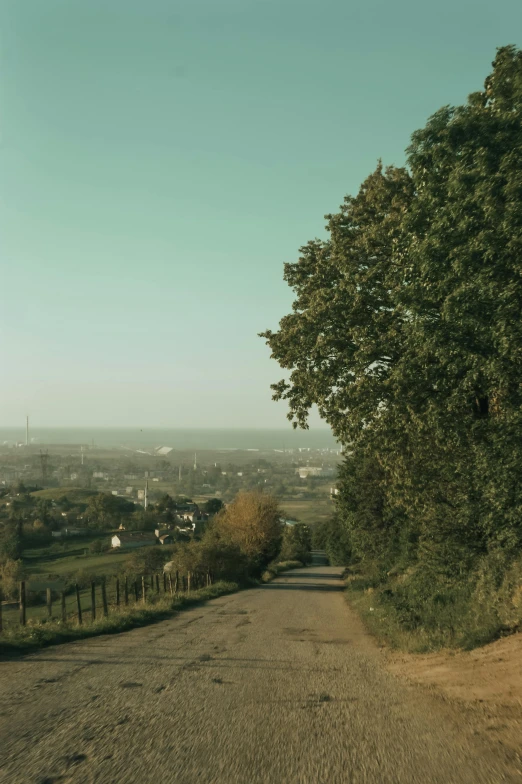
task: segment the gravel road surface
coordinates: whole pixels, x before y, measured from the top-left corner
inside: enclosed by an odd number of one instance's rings
[[[123,783],[185,784],[218,782],[225,784],[384,784],[422,782],[426,784],[522,782],[522,774],[502,750],[480,744],[458,709],[386,672],[381,654],[343,598],[340,568],[316,566],[284,574],[268,585],[217,599],[158,624],[118,635],[95,638],[48,649],[17,660],[0,662],[0,781],[12,784]]]

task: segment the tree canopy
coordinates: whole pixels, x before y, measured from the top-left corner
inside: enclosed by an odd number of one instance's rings
[[[376,166],[355,197],[347,197],[336,215],[326,215],[328,238],[303,245],[297,262],[285,265],[284,277],[296,295],[291,313],[282,318],[278,330],[262,333],[279,365],[290,373],[273,386],[275,400],[287,400],[293,426],[307,427],[308,413],[314,404],[347,450],[341,477],[337,522],[328,529],[339,534],[340,523],[350,539],[341,549],[385,574],[391,569],[410,568],[408,602],[445,590],[444,586],[467,575],[471,587],[481,574],[491,575],[500,561],[507,565],[519,554],[522,536],[522,320],[522,52],[511,46],[499,48],[483,90],[470,95],[466,105],[439,109],[412,137],[405,168]]]
[[[281,521],[281,511],[276,500],[273,496],[260,492],[253,491],[249,492],[240,492],[231,503],[214,518],[211,530],[216,531],[224,541],[237,545],[243,555],[252,562],[255,572],[256,565],[260,570],[268,563],[275,558],[279,551],[283,529]]]

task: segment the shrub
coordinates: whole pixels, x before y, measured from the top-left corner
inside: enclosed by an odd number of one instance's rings
[[[241,552],[249,561],[251,574],[260,574],[263,568],[275,558],[280,548],[283,530],[281,522],[281,513],[277,501],[273,496],[255,491],[253,492],[240,492],[230,504],[215,517],[212,526],[213,530],[217,531],[222,539],[238,546]]]
[[[298,561],[307,564],[311,561],[312,540],[310,527],[303,523],[297,523],[291,526],[286,525],[283,534],[281,550],[279,556],[279,561]]]
[[[0,566],[0,584],[3,597],[7,599],[17,599],[19,591],[19,582],[24,579],[24,572],[21,560],[6,559]]]

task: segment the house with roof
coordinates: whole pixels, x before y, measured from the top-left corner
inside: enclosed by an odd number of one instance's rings
[[[129,549],[133,549],[145,546],[156,545],[156,537],[153,532],[120,532],[111,537],[111,544],[112,548]]]

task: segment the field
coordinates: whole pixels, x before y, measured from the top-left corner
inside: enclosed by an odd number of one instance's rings
[[[86,578],[107,577],[108,602],[115,601],[115,577],[121,566],[129,555],[128,551],[111,551],[95,554],[89,553],[89,546],[92,541],[101,539],[108,542],[111,532],[104,532],[103,538],[95,535],[57,543],[44,547],[25,550],[23,557],[26,580],[48,581],[65,579],[81,571]],[[18,626],[18,608],[16,603],[10,603],[3,606],[3,619],[6,627]],[[43,620],[49,618],[45,604],[32,604],[27,607],[27,620]],[[86,589],[80,592],[82,609],[85,613],[91,610],[90,591]],[[76,614],[77,610],[75,594],[71,594],[66,597],[66,610],[68,614]],[[53,617],[61,616],[61,606],[55,599]]]
[[[301,522],[311,524],[323,521],[330,518],[334,511],[334,505],[329,496],[319,497],[308,500],[281,500],[281,507],[290,519],[297,519]]]
[[[58,487],[56,488],[49,488],[32,492],[31,495],[37,499],[52,500],[56,500],[64,496],[68,498],[71,503],[88,503],[91,497],[98,494],[99,490],[90,490],[82,488],[68,487]]]
[[[31,604],[27,606],[26,612],[26,616],[29,623],[45,621],[49,619],[47,607],[44,601],[45,593],[39,594],[42,601],[38,604]],[[18,603],[13,602],[4,605],[2,610],[3,622],[5,629],[11,629],[19,626],[19,614]],[[90,589],[87,588],[80,591],[80,600],[83,614],[91,620],[91,598]],[[77,605],[75,593],[69,593],[66,597],[66,612],[68,616],[77,618]],[[54,594],[52,618],[55,620],[61,618],[61,607],[59,598]],[[115,580],[109,580],[107,586],[108,600],[109,604],[114,604],[115,600]],[[101,599],[98,594],[97,602],[98,614],[101,614]]]
[[[104,543],[108,543],[112,532],[105,532],[103,536],[94,536],[72,539],[44,547],[25,550],[23,555],[24,567],[29,578],[33,576],[39,579],[52,579],[81,570],[96,575],[111,574],[116,572],[124,559],[127,553],[112,550],[105,553],[90,553],[89,546],[93,541],[100,540]]]

